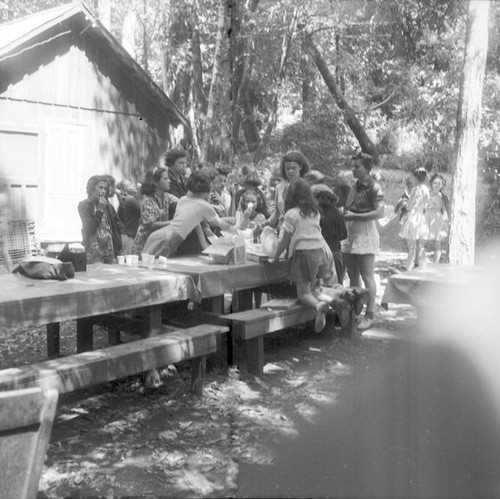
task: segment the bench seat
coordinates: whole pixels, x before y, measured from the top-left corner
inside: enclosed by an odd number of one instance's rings
[[[65,393],[122,378],[189,359],[193,359],[192,372],[192,391],[201,395],[206,365],[206,356],[217,351],[217,335],[228,331],[227,327],[204,324],[172,332],[164,327],[165,334],[158,335],[93,351],[80,353],[46,361],[36,364],[7,369],[0,371],[0,391],[37,386],[57,389],[59,393]]]
[[[254,309],[222,315],[203,313],[199,315],[199,319],[203,318],[204,322],[231,326],[231,335],[233,340],[241,339],[246,342],[247,358],[247,369],[249,373],[259,376],[263,374],[264,357],[263,352],[265,335],[310,322],[315,321],[315,314],[313,309],[299,303],[289,308],[281,310],[262,308]],[[348,334],[351,338],[356,339],[358,335],[356,327],[354,308],[351,312],[351,318],[349,324],[343,328],[344,334]],[[233,355],[231,351],[230,357],[232,361]]]

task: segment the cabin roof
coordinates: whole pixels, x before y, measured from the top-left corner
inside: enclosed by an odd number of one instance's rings
[[[86,35],[94,37],[100,43],[104,44],[123,65],[127,75],[135,81],[143,92],[158,105],[162,106],[172,125],[183,124],[186,128],[190,128],[189,122],[178,108],[118,41],[103,25],[92,11],[84,4],[80,2],[76,2],[49,9],[7,22],[0,25],[0,62],[19,56],[28,48],[31,41],[38,45],[45,35],[49,38],[54,29],[74,29],[76,20],[78,25],[85,24],[81,34],[85,31]]]

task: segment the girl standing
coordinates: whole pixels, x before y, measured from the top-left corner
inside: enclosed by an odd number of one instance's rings
[[[285,200],[285,211],[281,235],[274,259],[278,260],[281,254],[286,250],[288,258],[292,258],[290,270],[290,280],[295,283],[298,299],[303,304],[316,310],[315,331],[319,332],[324,329],[326,322],[326,313],[330,308],[328,302],[319,300],[313,293],[319,285],[318,279],[328,276],[332,263],[332,254],[321,233],[320,220],[320,213],[310,188],[304,180],[298,180],[289,186]]]
[[[442,240],[446,238],[448,230],[448,224],[450,217],[450,209],[448,197],[444,194],[443,189],[445,185],[445,179],[439,174],[434,174],[430,180],[430,185],[431,189],[425,212],[428,231],[428,238],[434,245],[434,252],[433,263],[439,263],[442,251]]]
[[[169,220],[172,216],[178,199],[169,194],[170,182],[168,167],[157,166],[154,170],[147,173],[141,187],[142,198],[140,207],[141,215],[137,232],[132,245],[132,254],[139,254],[142,252],[144,245],[151,233],[167,225]]]
[[[429,189],[425,183],[427,178],[427,172],[425,168],[419,167],[412,172],[416,183],[410,192],[407,209],[407,217],[399,236],[407,240],[408,248],[408,255],[406,265],[407,270],[412,270],[414,266],[416,256],[420,267],[425,267],[425,243],[428,233],[425,211],[429,197]]]
[[[375,279],[374,262],[379,249],[379,236],[375,221],[384,215],[384,196],[380,184],[374,180],[370,173],[374,163],[373,156],[361,152],[352,157],[353,164],[352,173],[356,181],[350,190],[345,207],[344,218],[346,222],[348,237],[341,242],[343,259],[348,274],[351,287],[361,287],[361,278],[368,292],[368,300],[365,316],[359,321],[357,327],[361,331],[371,328],[373,321],[377,288]]]

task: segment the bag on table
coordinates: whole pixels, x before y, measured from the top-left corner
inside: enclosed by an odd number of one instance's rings
[[[75,274],[74,265],[70,262],[61,262],[60,260],[53,258],[41,256],[37,256],[35,257],[30,257],[23,260],[14,268],[13,273],[19,273],[28,277],[36,279],[43,279],[66,280],[69,278],[73,278]]]

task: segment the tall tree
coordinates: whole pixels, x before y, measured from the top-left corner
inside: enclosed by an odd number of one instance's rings
[[[226,20],[227,0],[219,0],[218,12],[217,33],[215,52],[213,58],[212,76],[211,81],[206,114],[203,133],[203,141],[201,147],[200,158],[203,163],[206,159],[212,137],[212,133],[214,126],[214,112],[220,85],[220,73],[222,61],[222,46],[224,35],[224,31]]]
[[[460,87],[456,134],[456,161],[453,178],[451,212],[450,249],[449,253],[450,263],[470,265],[474,264],[475,236],[475,208],[478,154],[478,143],[480,127],[483,85],[488,45],[488,18],[490,4],[489,0],[469,0],[466,34],[465,51]]]
[[[321,53],[313,41],[312,36],[307,36],[307,46],[314,62],[325,82],[328,88],[335,99],[337,105],[342,112],[346,123],[355,135],[361,147],[362,151],[373,156],[378,163],[378,152],[374,144],[368,135],[365,129],[352,108],[348,103],[336,82],[335,76],[331,73],[325,60]]]

